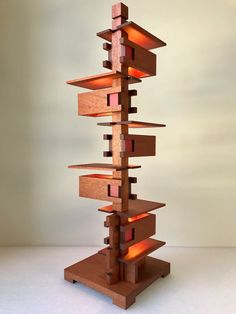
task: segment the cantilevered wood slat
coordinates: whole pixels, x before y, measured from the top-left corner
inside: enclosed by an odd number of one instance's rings
[[[112,85],[113,80],[119,78],[123,77],[127,77],[129,84],[141,82],[140,81],[140,80],[136,78],[129,76],[128,77],[117,71],[118,72],[110,72],[92,76],[90,76],[78,79],[67,81],[67,84],[74,85],[80,87],[94,90],[111,87]]]
[[[146,128],[161,127],[165,127],[166,125],[164,124],[152,123],[137,121],[119,121],[115,122],[105,122],[97,123],[97,125],[102,126],[106,126],[123,125],[128,125],[129,128]]]
[[[123,63],[127,64],[128,68],[128,74],[135,77],[142,78],[151,76],[156,75],[156,61],[157,57],[156,54],[155,54],[148,50],[136,44],[132,41],[128,40],[126,37],[122,37],[120,40],[122,50],[121,51],[121,57],[120,61]],[[145,60],[145,62],[142,61]]]
[[[118,26],[117,29],[123,29],[128,35],[128,39],[133,42],[142,47],[149,50],[157,48],[159,48],[166,45],[166,43],[161,40],[141,27],[135,23],[131,21],[130,22],[126,22]],[[110,42],[111,42],[112,38],[112,33],[116,30],[107,29],[107,30],[97,33],[97,37],[98,36]]]
[[[156,152],[156,145],[155,136],[146,135],[128,134],[121,134],[120,138],[121,138],[122,141],[121,146],[121,151],[120,153],[121,157],[132,157],[151,156],[155,156]]]
[[[84,164],[72,165],[68,166],[68,168],[77,169],[84,169],[99,170],[116,171],[120,171],[130,169],[142,168],[141,167],[140,165],[130,165],[127,167],[121,168],[123,167],[112,165],[113,164],[99,163],[92,163],[88,164]]]
[[[128,206],[129,206],[128,210],[123,212],[121,212],[117,213],[121,216],[128,218],[129,218],[140,215],[140,214],[155,210],[165,206],[165,204],[163,203],[150,201],[139,199],[135,199],[137,200],[129,200]],[[113,211],[112,205],[108,205],[108,206],[101,207],[97,210],[109,213],[112,213],[116,211],[114,209]]]
[[[146,213],[136,217],[128,219],[128,223],[125,224],[120,226],[120,240],[121,238],[120,247],[123,251],[124,250],[143,240],[148,238],[154,235],[155,234],[156,226],[156,215],[152,214],[146,214]],[[132,234],[132,238],[126,239],[126,234]]]
[[[92,174],[88,175],[84,175],[79,177],[79,196],[89,198],[102,200],[107,201],[111,201],[111,202],[115,200],[120,203],[121,203],[121,199],[119,195],[114,197],[109,195],[108,190],[110,185],[119,189],[121,188],[121,181],[122,180],[113,178],[112,175],[95,174]]]
[[[148,238],[130,247],[128,253],[124,256],[119,258],[119,261],[125,263],[125,264],[130,263],[134,263],[140,260],[144,257],[152,252],[157,249],[166,244],[165,243],[165,242],[157,240],[150,238]]]
[[[105,206],[98,208],[98,212],[99,211],[107,213],[114,213],[117,211],[113,210],[113,206],[112,205],[108,205],[106,206]]]

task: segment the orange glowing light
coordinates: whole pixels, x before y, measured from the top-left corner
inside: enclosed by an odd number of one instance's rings
[[[128,75],[138,78],[141,78],[149,76],[147,73],[143,72],[131,67],[129,67],[128,70]]]
[[[143,218],[149,216],[149,214],[145,213],[132,217],[128,218],[128,222],[133,222]]]
[[[107,205],[109,206],[100,207],[99,210],[105,212],[109,213],[113,213],[114,212],[113,207],[112,205]]]
[[[90,114],[85,114],[86,116],[95,117],[110,116],[113,114],[110,112],[106,112],[104,113]]]
[[[102,179],[112,179],[112,175],[98,174],[89,174],[91,175],[86,175],[86,177],[90,177]]]
[[[126,31],[128,34],[128,36],[129,40],[134,42],[139,45],[148,49],[151,42],[152,42],[149,38],[139,31],[135,29],[130,26],[128,26],[127,28],[126,26]]]
[[[149,244],[147,242],[143,241],[141,242],[140,242],[130,247],[129,248],[128,254],[125,255],[125,260],[129,260],[134,258],[141,254],[142,253],[147,249],[149,248]]]

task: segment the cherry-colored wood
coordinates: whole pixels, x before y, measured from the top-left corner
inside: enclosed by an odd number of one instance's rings
[[[110,72],[92,76],[90,76],[83,78],[67,81],[67,84],[74,85],[80,87],[89,89],[94,90],[106,88],[111,87],[114,79],[122,78],[126,80],[129,84],[136,83],[140,82],[140,80],[134,77],[132,77],[128,76],[116,71],[117,72]]]
[[[136,244],[135,244],[129,248],[129,252],[124,256],[119,258],[120,262],[125,263],[134,263],[140,260],[147,255],[151,253],[162,246],[165,245],[165,242],[157,240],[150,238],[148,238]]]
[[[121,59],[120,58],[121,63],[123,63],[127,64],[128,68],[128,74],[138,78],[142,78],[156,75],[156,55],[148,50],[138,45],[124,37],[120,40],[122,50]]]
[[[105,263],[106,259],[106,256],[102,254],[97,253],[77,263],[68,267],[64,271],[64,279],[72,283],[78,282],[83,284],[104,294],[111,298],[113,303],[114,304],[124,309],[126,309],[135,302],[136,296],[140,293],[152,283],[159,278],[167,276],[170,272],[170,263],[156,259],[152,257],[146,256],[145,267],[143,280],[135,284],[124,280],[111,285],[110,286],[107,282],[105,273],[106,269]]]
[[[158,278],[166,276],[170,271],[171,264],[146,256],[166,243],[150,238],[155,232],[155,215],[148,212],[165,206],[165,204],[137,199],[137,195],[131,193],[131,184],[137,182],[137,177],[129,177],[129,169],[139,168],[141,166],[129,165],[129,157],[148,156],[155,156],[155,136],[129,134],[129,128],[139,128],[164,127],[164,124],[151,123],[129,120],[129,113],[137,113],[137,107],[131,107],[131,97],[137,95],[137,90],[129,90],[129,84],[140,82],[140,78],[156,75],[156,55],[148,50],[166,45],[165,43],[133,22],[128,21],[128,7],[122,3],[118,3],[112,6],[112,24],[111,29],[97,34],[111,43],[103,43],[103,49],[108,52],[108,59],[103,61],[103,66],[111,70],[110,72],[69,81],[66,83],[95,91],[78,94],[78,115],[93,117],[111,116],[111,122],[103,122],[98,124],[111,127],[111,134],[105,134],[103,138],[108,141],[109,149],[104,152],[104,156],[112,158],[112,162],[107,164],[99,163],[83,164],[68,166],[75,169],[104,170],[112,171],[112,175],[98,174],[79,176],[79,196],[111,202],[109,206],[102,206],[98,210],[109,214],[104,221],[104,225],[107,229],[108,235],[104,238],[104,242],[107,246],[94,255],[65,269],[65,279],[71,282],[79,281],[111,297],[114,304],[126,309],[135,301],[135,296]]]
[[[133,245],[154,235],[155,233],[156,228],[156,224],[155,215],[153,214],[146,214],[145,216],[141,215],[134,220],[125,224],[120,226],[121,237],[120,246],[122,249],[126,249]],[[129,242],[125,237],[126,232],[131,230],[132,231],[133,229],[133,239],[129,239],[131,240]]]
[[[84,164],[72,165],[68,166],[68,168],[77,169],[89,169],[93,170],[112,171],[121,171],[129,169],[134,169],[141,168],[141,166],[139,165],[128,165],[128,166],[123,168],[119,166],[116,166],[112,164],[100,163],[93,163],[89,164]]]
[[[112,7],[112,19],[113,19],[121,17],[125,19],[126,21],[128,18],[128,7],[124,4],[120,2],[121,3],[114,4]]]
[[[121,151],[120,153],[122,157],[129,157],[148,156],[155,156],[156,150],[155,136],[140,135],[122,134],[121,137]],[[125,145],[127,140],[129,141],[133,141],[133,150],[127,150]]]
[[[120,111],[122,110],[121,105],[118,100],[116,105],[113,104],[112,106],[108,103],[109,95],[113,95],[116,94],[118,99],[120,98],[119,96],[121,91],[120,87],[115,87],[117,88],[112,88],[102,89],[90,92],[82,93],[78,94],[78,114],[80,115],[93,116],[102,116],[111,115],[111,113],[116,111]]]
[[[118,26],[117,26],[115,30],[108,29],[97,33],[97,37],[98,36],[110,42],[111,42],[113,32],[114,32],[118,29],[123,29],[128,35],[128,39],[133,42],[142,47],[149,50],[162,47],[166,45],[166,43],[161,40],[144,29],[135,23],[131,21],[130,22],[126,22]]]
[[[127,217],[125,218],[130,219],[133,217],[135,217],[148,212],[158,209],[165,206],[165,204],[163,203],[154,202],[140,199],[132,200],[129,199],[128,204],[128,209],[127,211],[119,212],[118,214],[122,217]],[[112,205],[108,205],[108,206],[101,207],[97,210],[104,212],[110,213],[115,212]]]
[[[108,175],[90,174],[92,175],[88,175],[80,176],[79,179],[79,196],[89,198],[107,201],[113,201],[114,197],[109,196],[108,193],[108,186],[110,185],[117,186],[121,187],[121,180],[112,178],[112,176]],[[121,203],[121,198],[117,196],[116,201],[116,202]]]
[[[105,126],[122,125],[128,125],[129,128],[147,128],[160,127],[164,127],[167,125],[163,124],[152,123],[137,121],[118,121],[114,122],[102,122],[96,124],[100,126]]]
[[[114,210],[112,205],[106,205],[108,206],[103,206],[99,208],[98,207],[98,211],[99,211],[107,213],[113,213],[117,212]]]
[[[124,279],[127,281],[132,283],[136,283],[144,279],[145,277],[145,271],[146,257],[143,258],[137,262],[132,264],[125,264],[124,267]]]

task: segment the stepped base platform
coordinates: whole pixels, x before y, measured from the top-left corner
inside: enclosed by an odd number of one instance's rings
[[[170,272],[170,263],[148,256],[146,258],[144,275],[142,280],[137,283],[132,283],[125,281],[121,281],[115,284],[110,285],[106,283],[105,272],[105,255],[97,253],[75,264],[68,267],[64,270],[64,279],[72,283],[78,282],[82,283],[91,288],[108,296],[112,299],[112,303],[124,309],[126,309],[134,303],[136,296],[140,293],[146,288],[153,282],[159,278],[167,276]]]

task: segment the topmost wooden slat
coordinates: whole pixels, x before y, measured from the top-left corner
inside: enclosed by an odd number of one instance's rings
[[[119,78],[127,78],[130,84],[139,82],[142,81],[138,79],[131,76],[128,76],[128,77],[121,73],[117,71],[118,72],[110,72],[92,76],[90,76],[78,79],[67,81],[67,84],[74,85],[80,87],[94,90],[111,87],[112,85],[113,80]]]
[[[142,47],[149,50],[157,48],[159,48],[166,45],[166,43],[161,40],[141,27],[135,23],[131,21],[130,22],[126,22],[118,26],[117,29],[123,29],[128,35],[128,39],[133,42]],[[107,30],[97,33],[97,37],[98,36],[110,42],[112,41],[112,33],[116,30],[107,29]]]
[[[123,125],[128,125],[129,128],[150,128],[159,127],[163,127],[167,126],[165,124],[153,123],[148,122],[134,121],[116,121],[114,122],[105,122],[97,123],[97,125],[102,126],[106,126]]]
[[[121,171],[129,169],[133,169],[140,168],[142,167],[139,165],[129,165],[125,167],[118,166],[112,165],[114,164],[98,163],[91,163],[89,164],[82,164],[72,165],[68,166],[68,168],[77,169],[83,169],[94,170],[117,171]]]

